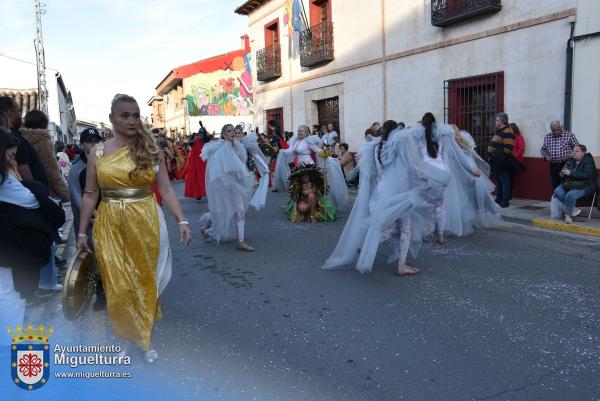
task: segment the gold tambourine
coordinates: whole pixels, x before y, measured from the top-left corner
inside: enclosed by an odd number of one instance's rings
[[[67,320],[75,320],[85,311],[95,293],[98,279],[98,270],[96,261],[94,255],[83,249],[79,249],[70,260],[68,266],[64,282],[62,295],[63,313]]]
[[[263,143],[258,145],[263,154],[267,156],[268,157],[273,157],[276,153],[275,149],[270,145],[268,144]]]

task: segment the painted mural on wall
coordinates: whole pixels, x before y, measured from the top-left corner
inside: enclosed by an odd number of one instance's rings
[[[237,56],[229,63],[223,62],[222,68],[208,73],[200,73],[184,79],[184,91],[188,104],[188,112],[190,116],[253,116],[254,111],[253,104],[252,77],[250,63],[250,52],[242,56]]]

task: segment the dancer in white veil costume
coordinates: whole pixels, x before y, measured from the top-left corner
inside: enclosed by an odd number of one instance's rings
[[[288,143],[290,148],[280,150],[277,158],[276,167],[273,184],[279,192],[287,192],[291,170],[289,165],[293,163],[296,166],[305,165],[318,164],[321,169],[327,173],[327,184],[329,188],[328,196],[335,206],[337,210],[343,210],[348,206],[349,197],[346,182],[338,160],[332,157],[328,157],[325,159],[318,157],[324,147],[323,142],[317,135],[310,135],[310,131],[308,127],[304,125],[300,125],[297,131]]]
[[[443,202],[436,202],[436,225],[439,243],[446,243],[444,234],[448,233],[458,236],[465,236],[474,232],[475,227],[492,227],[498,224],[500,218],[499,209],[491,197],[494,186],[484,173],[489,173],[489,166],[473,150],[468,147],[458,129],[448,124],[436,123],[433,114],[427,113],[421,118],[425,129],[425,147],[423,151],[424,160],[450,172],[451,178],[444,193]],[[431,129],[428,134],[428,125]]]
[[[424,161],[421,155],[421,149],[424,144],[424,128],[418,124],[403,130],[392,128],[397,125],[391,120],[384,124],[383,136],[365,144],[359,153],[359,163],[361,182],[359,192],[348,220],[335,249],[324,265],[324,269],[339,268],[354,264],[356,269],[363,273],[370,272],[380,243],[387,240],[394,241],[395,251],[388,261],[399,260],[396,272],[399,276],[414,274],[419,271],[406,265],[406,257],[409,250],[416,257],[422,238],[434,231],[434,203],[443,196],[443,191],[450,178],[449,173]]]
[[[279,192],[287,193],[288,187],[288,179],[291,173],[290,165],[294,160],[294,152],[293,150],[298,139],[298,130],[290,139],[288,142],[288,149],[280,149],[277,156],[272,186]],[[304,131],[301,136],[305,136]]]
[[[499,226],[501,222],[500,206],[494,201],[492,194],[495,189],[495,184],[488,178],[490,174],[491,169],[488,163],[477,154],[475,142],[470,134],[466,131],[459,131],[458,127],[452,125],[454,131],[456,142],[467,157],[466,163],[468,163],[467,171],[473,171],[473,177],[465,176],[464,184],[467,184],[463,188],[467,194],[467,198],[474,211],[473,227],[478,228],[490,228]]]
[[[257,210],[262,209],[265,205],[268,192],[270,171],[268,166],[270,161],[260,149],[259,147],[257,134],[253,133],[244,136],[244,135],[240,127],[235,127],[235,136],[237,141],[243,145],[249,155],[251,155],[255,162],[260,177],[258,187],[250,201],[250,205]]]
[[[220,241],[238,240],[238,249],[250,252],[255,250],[245,242],[245,212],[253,199],[254,178],[246,166],[247,153],[241,141],[235,140],[234,128],[230,123],[222,128],[222,139],[217,140],[207,143],[202,150],[201,157],[207,161],[206,181],[209,212],[203,215],[200,219],[203,236],[206,241],[213,239]],[[263,196],[257,194],[256,206],[264,205]],[[259,189],[264,188],[259,185]]]

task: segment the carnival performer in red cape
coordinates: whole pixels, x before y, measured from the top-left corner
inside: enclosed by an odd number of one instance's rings
[[[206,171],[206,162],[199,157],[205,143],[209,141],[208,134],[201,121],[200,122],[200,128],[196,136],[194,144],[190,152],[189,164],[186,172],[185,181],[185,189],[184,196],[187,197],[199,199],[206,197],[205,177]]]

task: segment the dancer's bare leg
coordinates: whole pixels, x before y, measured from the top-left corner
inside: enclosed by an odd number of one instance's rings
[[[396,274],[400,276],[404,276],[417,274],[420,270],[410,266],[406,264],[406,259],[407,257],[411,239],[411,222],[410,218],[402,218],[400,224],[400,250],[399,261],[398,266],[396,270]]]
[[[446,215],[445,209],[443,203],[435,208],[436,221],[437,241],[440,244],[444,244],[448,242],[444,235]]]
[[[236,212],[236,222],[238,233],[238,249],[244,251],[250,252],[254,252],[254,248],[253,248],[244,241],[245,223],[245,212]]]

